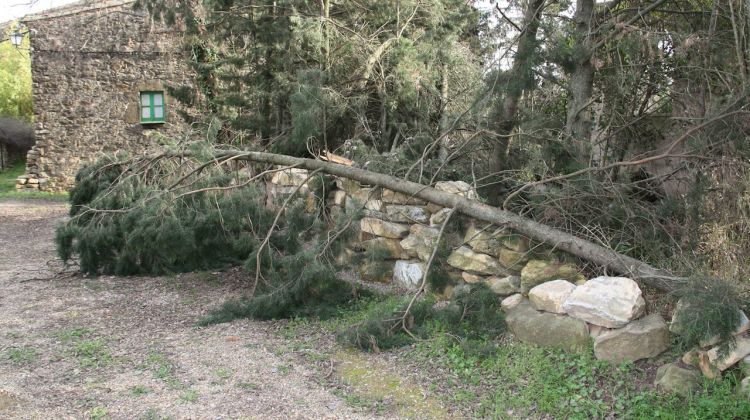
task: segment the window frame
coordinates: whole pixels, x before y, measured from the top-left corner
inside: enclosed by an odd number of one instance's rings
[[[166,104],[164,91],[154,90],[147,91],[139,91],[139,108],[140,124],[161,124],[165,123],[166,117]],[[155,117],[155,109],[161,106],[162,112],[162,117]],[[157,95],[161,95],[161,105],[155,105],[155,98]],[[149,98],[149,104],[145,105],[143,104],[144,94]],[[145,109],[149,109],[149,117],[145,118],[143,113]]]

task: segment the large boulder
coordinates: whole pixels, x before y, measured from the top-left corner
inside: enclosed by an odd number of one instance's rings
[[[409,232],[410,225],[399,224],[370,217],[361,218],[360,225],[361,231],[377,236],[396,239],[405,237]]]
[[[674,363],[670,363],[662,366],[657,371],[654,385],[658,388],[664,391],[678,394],[684,396],[688,396],[698,387],[701,377],[699,372],[695,370],[683,368]]]
[[[522,341],[540,346],[561,348],[568,351],[582,351],[587,348],[589,340],[588,328],[585,322],[566,316],[536,311],[526,300],[506,312],[506,322],[511,332]]]
[[[395,263],[393,270],[393,280],[396,285],[411,290],[417,289],[421,284],[425,269],[425,264],[418,261],[406,261],[400,260]]]
[[[603,277],[593,278],[575,289],[569,296],[564,305],[566,313],[571,316],[591,323],[609,328],[621,328],[641,315],[645,308],[645,302],[640,289],[636,282],[630,279],[622,277]]]
[[[521,284],[522,292],[526,293],[535,286],[551,280],[561,279],[570,281],[576,283],[584,279],[575,265],[555,261],[537,260],[531,260],[525,265],[521,271]]]
[[[520,292],[520,277],[518,276],[512,275],[503,277],[493,276],[486,279],[485,282],[494,293],[500,296],[508,296]]]
[[[577,286],[565,280],[553,280],[536,286],[529,291],[529,299],[532,306],[536,309],[542,311],[560,314],[566,314],[563,306],[566,300]]]
[[[470,248],[466,246],[462,246],[451,253],[446,262],[453,267],[462,270],[487,275],[499,275],[506,274],[504,269],[500,264],[498,260],[488,255],[475,252]]]
[[[617,363],[655,357],[665,351],[669,346],[669,332],[665,320],[658,314],[651,314],[632,322],[623,328],[610,330],[599,335],[594,342],[594,354],[599,359]]]
[[[424,261],[428,261],[438,241],[439,233],[438,229],[415,224],[410,226],[409,235],[401,241],[400,246],[408,253]]]
[[[426,211],[424,207],[409,205],[387,205],[385,208],[386,215],[390,221],[401,223],[429,223],[430,213]]]

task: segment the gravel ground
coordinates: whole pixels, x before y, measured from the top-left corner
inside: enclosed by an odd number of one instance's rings
[[[66,270],[56,261],[53,242],[54,228],[65,216],[66,206],[60,203],[25,201],[0,201],[0,418],[201,418],[369,418],[378,415],[394,417],[394,412],[377,413],[346,403],[346,385],[336,384],[333,361],[312,362],[288,350],[298,348],[305,342],[279,334],[285,323],[242,320],[206,328],[195,327],[195,321],[208,309],[241,292],[246,280],[240,270],[223,273],[197,273],[159,278],[85,277]]]

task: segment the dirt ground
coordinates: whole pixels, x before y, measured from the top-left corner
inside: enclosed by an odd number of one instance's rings
[[[65,218],[65,204],[28,200],[20,201],[0,201],[0,418],[80,418],[155,419],[168,418],[215,419],[238,418],[345,418],[400,417],[452,417],[428,395],[423,385],[389,372],[393,394],[417,396],[408,411],[386,408],[381,411],[351,403],[357,385],[343,383],[341,372],[355,378],[369,377],[373,368],[385,363],[331,347],[323,354],[309,348],[304,337],[290,337],[283,333],[285,323],[242,320],[201,329],[194,324],[205,312],[230,297],[240,295],[246,278],[239,270],[222,273],[194,273],[160,278],[85,277],[63,268],[56,259],[53,241],[55,226]],[[307,351],[320,357],[300,357]]]

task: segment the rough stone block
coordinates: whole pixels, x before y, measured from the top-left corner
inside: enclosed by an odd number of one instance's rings
[[[660,314],[651,314],[632,322],[623,328],[610,330],[599,335],[594,342],[594,355],[599,359],[618,363],[626,361],[636,361],[642,359],[656,357],[669,347],[669,332],[666,323]]]
[[[563,263],[555,261],[539,260],[531,260],[525,265],[521,271],[521,288],[523,293],[527,293],[530,289],[539,284],[549,281],[559,279],[567,280],[575,283],[579,280],[584,279],[575,265]]]
[[[423,261],[428,261],[437,243],[437,239],[439,235],[439,230],[436,228],[432,228],[420,225],[412,225],[409,230],[409,235],[401,241],[401,245],[404,250],[410,254],[417,257]]]
[[[506,321],[511,332],[522,341],[540,346],[561,348],[568,351],[583,351],[588,347],[589,335],[586,323],[577,319],[562,315],[536,311],[528,302],[524,301],[507,311]]]
[[[570,295],[564,305],[566,313],[571,316],[593,324],[599,325],[609,328],[620,328],[641,315],[645,308],[645,302],[638,284],[633,280],[622,277],[597,277],[576,288]]]
[[[500,264],[498,260],[488,255],[474,252],[470,247],[462,246],[451,253],[447,260],[448,264],[457,269],[485,275],[499,275],[506,274],[505,270]]]
[[[576,287],[575,285],[565,280],[553,280],[536,286],[529,291],[529,299],[532,306],[536,309],[542,311],[560,314],[565,314],[565,310],[563,306],[566,300]]]
[[[661,366],[657,371],[654,385],[661,390],[678,394],[684,396],[689,396],[698,387],[700,380],[700,373],[695,370],[682,368],[674,363]]]
[[[395,284],[410,290],[416,290],[421,284],[425,268],[425,264],[418,261],[406,261],[400,260],[395,263],[393,274],[393,280]]]
[[[424,207],[409,205],[385,205],[385,211],[389,220],[394,222],[403,223],[428,223],[429,221],[430,215]]]
[[[496,295],[503,296],[507,296],[521,292],[520,285],[520,277],[518,276],[512,275],[503,277],[493,276],[485,280],[485,282]]]
[[[370,217],[361,218],[360,225],[361,231],[367,233],[377,236],[389,238],[404,238],[409,232],[409,226],[407,225],[394,223]]]

